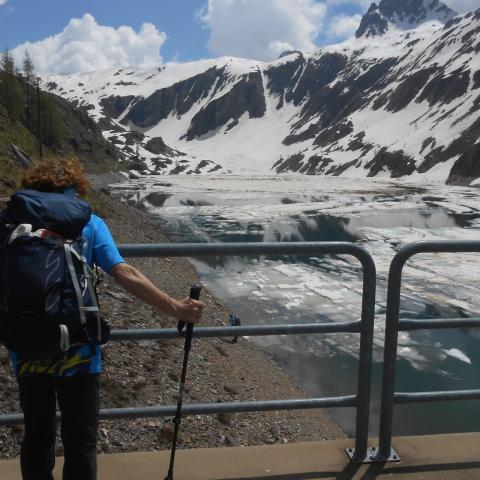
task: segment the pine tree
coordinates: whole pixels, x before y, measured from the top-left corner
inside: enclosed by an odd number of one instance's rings
[[[20,120],[23,107],[23,98],[21,86],[16,76],[17,72],[13,56],[7,48],[2,54],[0,62],[0,101],[14,121]]]
[[[33,113],[34,115],[35,95],[35,85],[36,79],[33,62],[28,52],[29,51],[25,51],[23,62],[23,75],[25,90],[25,114],[26,126],[31,131],[34,124],[34,120]]]
[[[35,83],[35,76],[34,65],[29,53],[26,49],[23,61],[23,75],[26,81],[32,85]]]
[[[11,53],[9,49],[6,49],[2,54],[0,65],[3,72],[4,73],[8,75],[14,75],[15,73],[15,64],[12,53]]]

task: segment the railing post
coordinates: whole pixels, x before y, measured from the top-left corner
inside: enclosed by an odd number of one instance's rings
[[[395,374],[397,357],[398,337],[400,326],[399,316],[402,275],[403,268],[407,260],[414,255],[420,253],[475,252],[480,252],[480,241],[426,241],[412,243],[405,246],[394,256],[389,271],[386,316],[386,324],[381,405],[380,414],[379,448],[374,461],[398,461],[399,457],[392,448],[392,437],[394,405],[396,401],[395,392]],[[472,398],[476,398],[478,391],[471,391]],[[406,393],[405,397],[413,400],[414,396],[410,397]]]
[[[362,262],[363,272],[363,286],[361,327],[360,349],[358,371],[356,425],[355,450],[351,458],[354,463],[361,463],[371,460],[371,456],[368,450],[369,415],[370,405],[371,383],[372,357],[374,324],[375,304],[376,282],[376,270],[374,262],[370,255],[368,254],[357,258]]]
[[[382,393],[380,415],[379,449],[375,459],[377,461],[386,461],[390,459],[395,455],[395,461],[399,457],[392,450],[392,435],[394,403],[396,363],[398,339],[400,301],[402,272],[405,261],[408,257],[404,254],[407,249],[403,249],[397,253],[392,261],[389,272],[387,296],[385,341],[382,388]]]

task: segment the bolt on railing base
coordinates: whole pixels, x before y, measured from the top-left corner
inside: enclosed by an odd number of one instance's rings
[[[400,457],[393,448],[390,449],[390,453],[388,457],[380,454],[379,448],[374,447],[370,449],[374,452],[375,457],[373,461],[378,463],[383,462],[398,462],[401,460]]]
[[[357,458],[355,454],[355,448],[347,448],[346,452],[350,459],[352,463],[361,464],[375,463],[384,462],[399,462],[400,458],[392,447],[389,458],[379,457],[378,454],[378,447],[368,447],[367,452],[365,458]]]

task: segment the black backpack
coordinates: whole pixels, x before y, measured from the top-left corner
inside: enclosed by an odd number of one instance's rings
[[[59,193],[48,193],[31,190],[22,190],[12,196],[0,218],[0,326],[5,345],[24,359],[39,359],[58,356],[67,351],[72,343],[104,343],[108,340],[109,325],[101,319],[96,289],[97,279],[95,272],[89,267],[83,254],[86,242],[81,236],[84,226],[89,222],[92,212],[89,204],[72,196]]]

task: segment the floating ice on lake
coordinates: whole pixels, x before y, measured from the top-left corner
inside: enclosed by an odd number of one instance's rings
[[[161,192],[168,196],[161,208],[146,203],[147,209],[158,214],[173,236],[172,240],[184,241],[189,232],[194,232],[194,241],[225,242],[235,236],[236,241],[356,241],[373,255],[377,271],[376,321],[374,331],[374,358],[381,359],[385,329],[386,284],[392,258],[403,245],[420,240],[480,240],[480,189],[425,182],[419,185],[404,181],[292,176],[169,176],[169,186],[161,186]],[[342,321],[360,318],[362,289],[361,269],[357,260],[350,256],[309,256],[305,260],[285,261],[270,257],[248,258],[230,258],[212,267],[199,262],[209,284],[220,298],[252,313],[252,320],[265,317],[264,322],[282,321],[282,315],[299,322],[322,314],[322,321]],[[480,311],[480,265],[475,254],[417,254],[404,266],[402,278],[401,318],[425,318],[473,316]],[[399,353],[414,369],[439,372],[443,356],[454,357],[466,364],[477,357],[470,349],[473,342],[449,343],[450,337],[437,331],[424,336],[419,332],[399,333]],[[340,352],[355,357],[358,334],[347,334],[343,336],[315,336],[311,341],[323,346],[330,355]],[[137,205],[157,188],[154,183],[159,181],[153,177],[130,182],[145,189],[126,192]],[[477,332],[456,330],[459,339],[476,337]],[[186,206],[190,198],[197,203]],[[287,337],[281,342],[290,342],[292,338]]]
[[[461,361],[470,365],[472,364],[471,360],[460,350],[456,348],[454,348],[447,350],[442,350],[449,356],[455,358]]]

